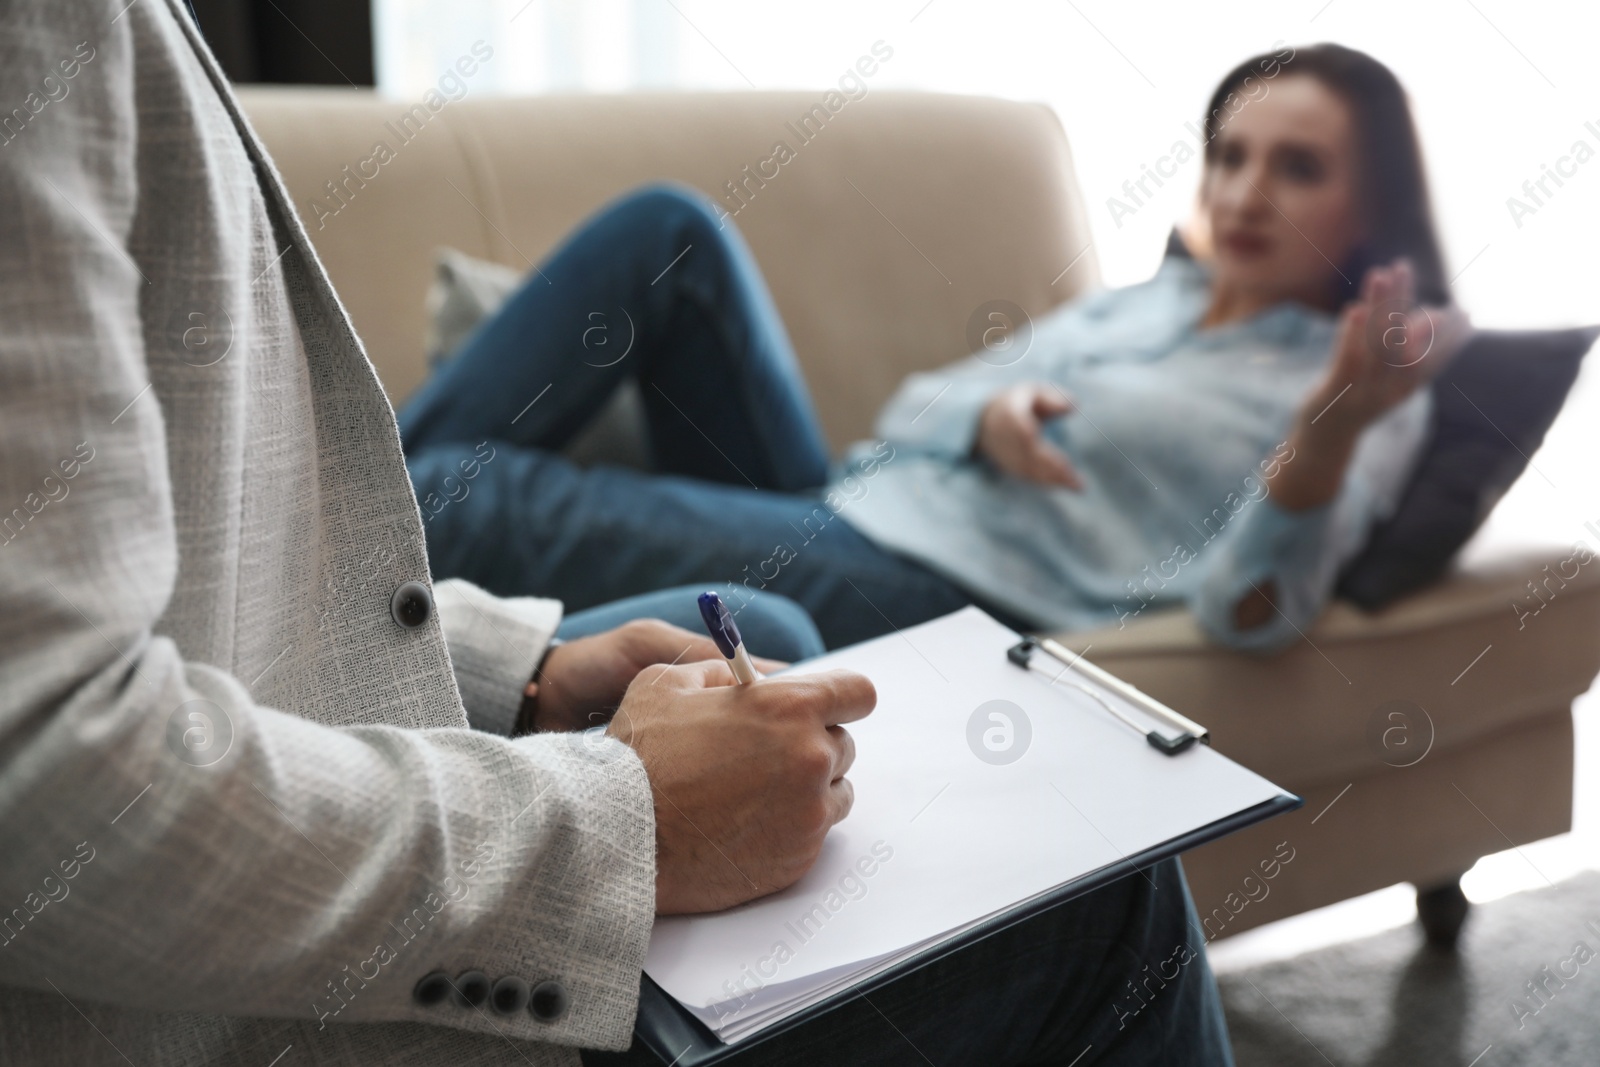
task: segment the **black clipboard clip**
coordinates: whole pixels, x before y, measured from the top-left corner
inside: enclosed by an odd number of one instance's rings
[[[1034,652],[1040,651],[1063,664],[1063,674],[1069,669],[1083,675],[1100,687],[1124,699],[1170,729],[1168,733],[1138,722],[1091,689],[1071,683],[1065,683],[1088,695],[1123,723],[1142,734],[1151,746],[1166,755],[1174,756],[1199,743],[1210,745],[1209,730],[1156,701],[1120,679],[1089,662],[1050,638],[1026,637],[1007,651],[1007,660],[1024,669],[1030,669]]]

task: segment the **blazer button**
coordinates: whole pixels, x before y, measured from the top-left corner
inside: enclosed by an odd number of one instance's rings
[[[485,973],[476,969],[459,974],[455,980],[454,999],[458,1007],[467,1008],[481,1007],[490,994],[490,982]]]
[[[568,993],[560,982],[553,980],[542,981],[532,989],[528,1010],[536,1020],[545,1023],[553,1023],[565,1015],[569,1005]]]
[[[451,994],[451,985],[449,976],[440,970],[426,975],[417,982],[413,990],[413,997],[420,1004],[431,1007],[440,1003]]]
[[[490,1005],[496,1013],[508,1016],[522,1012],[527,1007],[530,996],[530,988],[527,981],[517,976],[505,976],[495,982],[490,995]]]
[[[391,612],[396,623],[402,627],[409,629],[418,627],[424,624],[430,616],[432,608],[432,599],[430,591],[423,583],[416,581],[408,581],[399,586],[393,595],[391,602]]]

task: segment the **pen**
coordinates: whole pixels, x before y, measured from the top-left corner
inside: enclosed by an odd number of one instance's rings
[[[711,637],[728,662],[739,684],[751,684],[762,677],[752,663],[734,619],[717,593],[713,591],[707,591],[698,597],[699,610]]]

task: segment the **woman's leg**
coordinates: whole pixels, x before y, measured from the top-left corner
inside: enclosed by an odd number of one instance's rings
[[[823,654],[825,645],[812,620],[796,602],[776,594],[757,592],[743,605],[738,620],[743,640],[752,654],[791,663]],[[660,619],[696,633],[703,633],[703,623],[696,599],[705,587],[696,585],[658,591],[583,610],[564,618],[555,636],[565,640],[608,631],[635,619],[647,618]]]
[[[720,482],[783,490],[816,488],[825,481],[828,455],[786,332],[749,249],[731,225],[723,225],[699,193],[674,187],[653,185],[618,200],[584,223],[402,408],[399,419],[407,456],[438,445],[493,441],[557,451],[596,414],[617,386],[630,375],[640,382],[655,469]]]
[[[420,499],[438,498],[453,480],[458,490],[435,510],[425,508],[425,530],[435,575],[464,577],[501,595],[539,595],[560,598],[571,612],[663,588],[692,584],[717,590],[735,612],[758,591],[776,592],[795,600],[814,618],[829,648],[851,643],[930,619],[966,605],[971,599],[952,583],[917,563],[881,549],[816,498],[615,468],[582,469],[554,453],[491,440],[487,446],[448,444],[432,446],[411,457],[408,465]]]

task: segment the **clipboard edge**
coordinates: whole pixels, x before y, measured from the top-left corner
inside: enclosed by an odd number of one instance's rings
[[[1128,857],[1019,904],[1001,914],[843,990],[732,1045],[724,1044],[713,1032],[643,972],[635,1037],[664,1062],[679,1067],[711,1067],[732,1055],[776,1037],[917,970],[1018,923],[1152,865],[1229,834],[1302,807],[1305,799],[1292,793],[1286,792]]]

